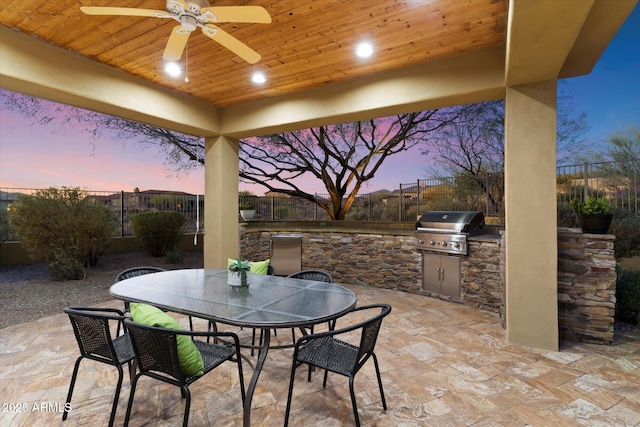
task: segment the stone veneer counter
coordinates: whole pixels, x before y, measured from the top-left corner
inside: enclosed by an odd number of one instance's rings
[[[269,258],[271,237],[277,234],[299,234],[302,238],[302,269],[321,269],[329,271],[337,283],[355,284],[446,298],[422,289],[422,252],[416,249],[414,224],[323,221],[319,222],[250,222],[240,224],[240,255],[243,259],[258,260]],[[613,343],[616,274],[613,253],[614,235],[582,234],[579,229],[562,229],[558,229],[558,305],[560,337],[565,340],[595,342],[609,344]],[[486,234],[468,237],[469,255],[461,257],[461,297],[457,302],[483,310],[499,313],[504,327],[505,315],[504,252],[506,242],[503,227],[487,226],[484,230]]]

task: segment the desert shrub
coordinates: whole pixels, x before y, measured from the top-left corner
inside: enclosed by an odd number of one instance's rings
[[[110,208],[97,202],[88,193],[75,188],[52,188],[37,191],[34,195],[20,195],[13,206],[10,216],[11,223],[22,245],[33,259],[41,259],[47,262],[50,277],[55,280],[80,279],[84,277],[86,268],[96,264],[99,257],[111,243],[111,238],[117,226],[114,214]]]
[[[640,254],[640,217],[636,216],[633,211],[626,209],[612,209],[613,219],[612,223],[609,229],[609,233],[616,236],[614,247],[615,249],[615,258],[618,259],[632,257]]]
[[[636,325],[640,325],[640,271],[621,271],[618,275],[616,286],[616,320]]]
[[[134,215],[132,219],[134,235],[145,249],[154,257],[159,257],[164,256],[167,252],[174,249],[182,237],[187,219],[181,213],[170,211],[151,211]]]
[[[8,213],[6,210],[0,210],[0,244],[10,240],[11,234],[11,230]]]

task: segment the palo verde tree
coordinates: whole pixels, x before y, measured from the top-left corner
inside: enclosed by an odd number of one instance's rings
[[[259,184],[271,191],[302,198],[311,201],[326,211],[332,220],[343,220],[364,183],[372,179],[384,161],[388,157],[409,149],[420,143],[427,134],[434,132],[458,117],[457,109],[443,109],[418,112],[389,117],[325,126],[273,135],[244,139],[240,146],[240,178],[245,182]],[[306,183],[311,179],[321,182],[327,191],[329,198],[305,191],[299,183],[303,177]]]

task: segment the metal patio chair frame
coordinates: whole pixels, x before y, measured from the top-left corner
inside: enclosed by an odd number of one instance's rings
[[[182,396],[186,401],[183,419],[183,427],[188,425],[191,397],[189,386],[225,362],[230,361],[236,363],[238,368],[239,382],[241,390],[242,406],[244,406],[245,392],[239,341],[237,335],[231,332],[198,332],[163,328],[136,323],[128,317],[124,322],[129,333],[136,358],[138,372],[133,379],[124,423],[125,427],[129,424],[137,383],[142,376],[147,376],[166,383],[180,387]],[[200,376],[185,376],[181,369],[178,355],[177,336],[187,336],[191,338],[202,355],[204,364],[204,373]],[[212,344],[195,339],[196,337],[223,339],[223,344]]]
[[[167,271],[159,267],[147,266],[140,266],[138,267],[133,267],[122,271],[116,275],[115,282],[117,282],[134,277],[150,274]],[[125,312],[129,312],[129,302],[125,300]]]
[[[69,317],[81,354],[76,360],[65,404],[62,420],[66,420],[81,361],[88,359],[114,366],[118,369],[119,375],[109,420],[109,427],[113,426],[123,379],[123,372],[122,365],[127,364],[131,379],[134,375],[133,361],[135,357],[129,334],[125,331],[123,322],[125,318],[123,312],[117,309],[89,307],[68,307],[63,310]],[[112,327],[117,322],[115,339],[112,334]]]
[[[331,331],[303,336],[295,343],[286,410],[284,427],[288,426],[296,369],[303,364],[325,370],[323,388],[326,388],[327,378],[329,371],[348,377],[351,400],[356,426],[360,426],[354,389],[354,380],[355,376],[369,359],[373,359],[383,407],[386,412],[387,407],[377,358],[374,351],[383,318],[391,312],[391,306],[387,304],[373,304],[355,308],[350,313],[367,310],[379,310],[379,313],[361,322],[339,329],[335,329]],[[338,337],[361,329],[359,345],[357,346],[341,340]]]

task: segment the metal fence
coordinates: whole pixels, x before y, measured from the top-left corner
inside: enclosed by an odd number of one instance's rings
[[[501,172],[477,176],[461,175],[454,177],[423,179],[407,184],[400,184],[398,190],[391,192],[380,192],[358,195],[346,216],[347,221],[414,222],[419,214],[432,210],[482,211],[486,216],[504,216],[504,176]],[[586,163],[578,165],[562,166],[557,168],[557,199],[559,204],[567,204],[575,197],[582,198],[589,195],[607,198],[612,207],[627,209],[640,216],[640,181],[640,163],[628,162]],[[153,210],[164,211],[170,210],[182,213],[187,219],[187,232],[204,231],[204,198],[198,195],[150,190],[129,192],[121,191],[86,191],[91,195],[114,210],[120,226],[117,235],[130,237],[133,233],[131,218],[136,213]],[[239,203],[253,203],[256,209],[255,221],[329,221],[328,213],[311,201],[295,197],[254,197],[241,196]],[[34,194],[37,189],[0,188],[0,208],[5,211],[19,194]],[[329,195],[315,195],[329,200]]]
[[[640,184],[640,163],[630,161],[619,162],[585,163],[578,165],[562,166],[558,168],[557,190],[558,198],[558,203],[567,203],[574,198],[584,199],[588,196],[593,196],[597,198],[606,197],[612,207],[625,209],[635,212],[636,216],[640,214],[639,206]]]
[[[119,225],[118,230],[115,234],[119,236],[133,236],[132,216],[138,213],[149,211],[173,211],[181,213],[186,217],[186,232],[204,231],[204,197],[191,194],[152,190],[128,192],[122,191],[97,191],[83,190],[97,201],[111,208],[115,214]],[[0,188],[0,210],[7,211],[20,195],[35,195],[40,189],[8,188]]]
[[[413,183],[400,184],[398,190],[391,192],[380,192],[358,195],[345,219],[353,221],[373,221],[414,222],[419,214],[432,210],[463,211],[481,211],[487,216],[504,217],[504,174],[500,172],[477,175],[468,175],[462,174],[452,177],[421,179]],[[586,163],[577,165],[561,166],[557,168],[557,204],[568,204],[572,198],[584,198],[588,196],[606,197],[612,207],[627,209],[640,216],[640,164],[630,161],[618,162]],[[273,221],[288,220],[306,221],[311,220],[329,220],[328,214],[314,203],[300,198],[278,197],[258,197],[256,205],[257,210],[255,220],[269,220]],[[315,195],[329,200],[329,195]]]

